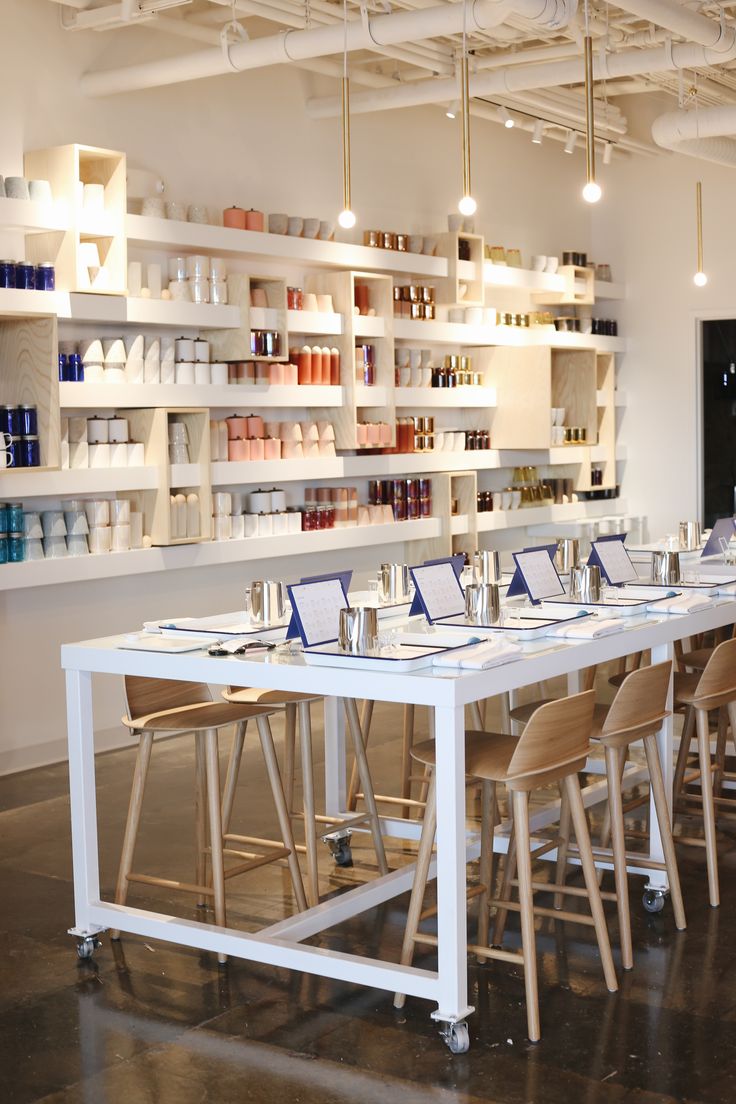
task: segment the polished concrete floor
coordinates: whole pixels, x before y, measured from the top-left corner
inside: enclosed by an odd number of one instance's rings
[[[219,968],[211,955],[128,936],[113,944],[106,935],[94,961],[79,962],[67,930],[73,920],[66,769],[60,765],[0,780],[0,1103],[5,1104],[219,1104],[282,1101],[298,1104],[476,1104],[602,1104],[606,1102],[734,1104],[736,1087],[736,830],[720,826],[722,907],[709,909],[702,850],[682,849],[681,862],[689,927],[677,934],[669,906],[659,916],[646,915],[640,906],[642,880],[631,879],[636,969],[622,976],[619,994],[607,994],[589,929],[542,920],[538,939],[543,1042],[533,1047],[526,1040],[522,972],[502,963],[470,964],[471,1050],[453,1057],[439,1039],[427,1002],[409,998],[403,1012],[395,1012],[388,994],[235,961]],[[183,737],[156,745],[136,866],[171,876],[192,877],[192,741]],[[133,753],[127,750],[98,757],[102,892],[111,894],[132,773]],[[289,885],[283,870],[272,866],[229,884],[230,923],[254,930],[290,909]],[[395,958],[398,953],[407,898],[402,898],[314,942]],[[239,790],[238,821],[243,831],[272,831],[273,820],[256,742],[250,743]],[[396,710],[378,709],[372,758],[378,790],[388,790],[398,768]],[[354,870],[337,869],[326,850],[321,855],[322,893],[336,892],[376,870],[370,847],[356,836]],[[187,898],[137,886],[132,901],[186,916],[195,912]],[[388,852],[391,866],[411,860],[411,850],[394,841]],[[509,937],[517,942],[515,919]]]

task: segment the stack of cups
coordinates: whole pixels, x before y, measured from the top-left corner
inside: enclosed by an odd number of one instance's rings
[[[97,499],[85,501],[85,509],[89,530],[89,549],[93,554],[105,553],[111,551],[110,506],[109,500],[104,499]]]
[[[203,255],[193,255],[186,258],[186,271],[189,290],[189,297],[192,302],[206,304],[210,302],[210,259]]]
[[[84,381],[90,383],[99,383],[104,381],[104,356],[102,342],[99,338],[81,340],[79,347],[84,369]]]
[[[69,556],[77,556],[86,555],[89,551],[87,537],[89,530],[84,501],[79,500],[70,500],[64,503],[64,516],[67,533],[67,548]]]
[[[124,384],[126,380],[126,351],[123,337],[103,340],[104,365],[103,382],[115,384]]]
[[[210,303],[217,305],[226,305],[228,301],[227,271],[225,261],[221,258],[212,257],[210,260],[209,277],[210,281]]]
[[[232,510],[233,506],[231,493],[226,492],[217,492],[212,494],[213,526],[213,539],[217,541],[229,540],[232,536]]]
[[[144,359],[145,339],[143,334],[136,334],[125,337],[126,360],[125,365],[125,374],[126,382],[130,384],[139,384],[144,382]]]

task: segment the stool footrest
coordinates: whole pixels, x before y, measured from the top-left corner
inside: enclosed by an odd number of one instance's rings
[[[575,913],[535,905],[533,909],[534,916],[543,916],[586,925],[590,926],[594,926],[595,922],[592,916],[588,915]],[[502,908],[510,911],[521,912],[521,907],[520,903],[514,901],[493,899],[490,903],[498,908]]]
[[[184,892],[195,894],[201,896],[214,896],[214,891],[212,887],[194,884],[171,879],[167,879],[155,876],[130,872],[127,876],[127,881],[148,885],[152,885]]]

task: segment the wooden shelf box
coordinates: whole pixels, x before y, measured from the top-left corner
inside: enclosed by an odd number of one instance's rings
[[[34,405],[37,411],[41,469],[60,469],[60,420],[58,370],[57,322],[54,316],[13,317],[0,315],[0,405]],[[3,474],[12,473],[13,469],[4,469]],[[18,469],[27,473],[31,469]]]
[[[437,288],[438,302],[465,307],[484,305],[484,238],[479,235],[462,232],[452,232],[442,235],[439,250],[440,254],[447,258],[448,278],[438,281]],[[468,261],[460,261],[459,254],[461,241],[468,244],[470,256]]]

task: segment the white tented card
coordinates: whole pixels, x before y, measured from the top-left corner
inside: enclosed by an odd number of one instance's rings
[[[464,615],[465,607],[464,593],[451,562],[415,567],[411,571],[425,613],[429,621],[433,622],[441,618]]]
[[[312,583],[296,584],[288,588],[304,646],[314,646],[338,639],[339,632],[340,610],[349,606],[340,578],[334,578]]]
[[[610,584],[619,585],[638,580],[638,574],[622,540],[593,541],[593,547],[603,570]]]
[[[513,557],[522,575],[525,587],[531,600],[535,602],[566,593],[563,586],[547,548],[516,553]]]

